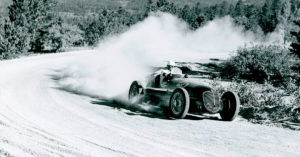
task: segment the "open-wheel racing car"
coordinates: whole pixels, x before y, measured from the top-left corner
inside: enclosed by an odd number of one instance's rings
[[[185,118],[188,113],[193,114],[200,115],[204,113],[217,114],[219,113],[222,120],[227,121],[233,121],[238,114],[240,106],[239,98],[236,93],[230,91],[224,92],[221,96],[216,92],[209,86],[201,82],[201,79],[186,75],[168,74],[170,75],[159,75],[147,82],[145,87],[141,82],[137,81],[133,81],[130,87],[128,96],[130,103],[134,104],[143,101],[150,101],[154,104],[159,104],[166,108],[166,112],[168,117],[179,119]]]

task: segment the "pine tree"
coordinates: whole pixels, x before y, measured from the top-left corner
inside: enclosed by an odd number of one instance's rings
[[[202,12],[201,3],[197,2],[193,9],[194,10],[194,14],[197,15],[201,14]]]
[[[291,35],[295,37],[296,39],[297,40],[293,43],[291,45],[290,51],[298,56],[300,60],[300,31],[296,32],[294,31],[290,33],[292,34]],[[300,21],[294,21],[294,22],[300,29]]]
[[[0,60],[4,58],[3,57],[6,51],[6,44],[7,46],[6,40],[4,36],[5,36],[4,27],[5,22],[4,24],[4,17],[3,19],[0,15]]]
[[[92,46],[96,44],[104,33],[105,30],[104,25],[102,21],[94,21],[90,24],[89,24],[85,31],[85,38],[88,45]]]
[[[244,7],[245,7],[243,3],[243,0],[239,0],[236,5],[235,8],[233,16],[235,17],[238,16],[243,16],[244,14]]]
[[[154,11],[153,0],[148,0],[146,4],[146,7],[144,17],[147,17],[148,16],[150,12]]]
[[[233,17],[235,8],[236,7],[232,4],[230,4],[228,14],[229,15]]]
[[[218,11],[218,15],[222,17],[228,14],[229,14],[230,5],[229,4],[227,1],[223,1],[218,8],[219,8]]]
[[[164,6],[168,5],[169,2],[166,0],[158,0],[157,5],[158,8],[160,8]]]
[[[17,27],[19,27],[23,29],[29,37],[30,39],[30,47],[31,51],[38,52],[43,51],[45,42],[47,42],[49,28],[53,26],[53,24],[54,26],[52,12],[51,14],[50,10],[54,5],[55,4],[53,0],[13,0],[13,2],[9,7],[9,18],[11,23]]]
[[[300,30],[298,32],[292,31],[291,34],[293,36],[296,38],[296,41],[291,44],[290,47],[290,51],[297,56],[298,56],[298,57],[300,61],[300,32]],[[298,72],[298,76],[297,81],[300,86],[300,62],[299,60],[298,62],[299,63],[296,63],[292,69],[297,72]],[[294,21],[295,24],[300,28],[300,20],[298,21]]]
[[[259,22],[259,24],[262,29],[265,33],[269,33],[274,31],[277,26],[279,22],[279,18],[281,7],[281,1],[279,0],[266,0],[266,1],[263,7],[262,8],[261,16]]]
[[[282,5],[281,6],[279,18],[280,23],[279,24],[280,29],[283,30],[284,36],[284,43],[286,43],[289,39],[290,41],[290,32],[291,22],[289,20],[291,13],[291,5],[289,1],[284,1]]]
[[[191,15],[190,17],[191,10],[189,6],[187,5],[185,5],[181,10],[179,14],[179,17],[188,23],[192,22],[191,21]]]
[[[7,19],[5,19],[1,22],[0,27],[1,31],[2,30],[0,33],[0,59],[8,59],[13,58],[19,55],[20,54],[25,53],[28,51],[29,47],[29,39],[27,35],[26,37],[26,30],[24,30],[24,27],[19,27],[12,23]]]
[[[189,10],[187,4],[185,8],[185,9],[186,10],[181,13],[182,18],[183,17],[186,17],[185,21],[186,20],[190,20],[189,23],[192,28],[196,29],[200,27],[205,21],[206,20],[205,17],[202,12],[201,4],[198,2],[194,7],[190,9],[190,12]],[[189,17],[183,15],[187,13],[190,13]]]

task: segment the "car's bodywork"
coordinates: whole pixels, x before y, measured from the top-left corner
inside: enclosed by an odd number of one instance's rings
[[[174,102],[177,108],[176,103],[183,105],[182,107],[188,106],[187,109],[184,108],[180,110],[180,114],[177,116],[171,116],[177,118],[184,118],[187,113],[199,114],[202,113],[209,113],[213,114],[220,113],[223,120],[233,120],[236,116],[238,112],[239,108],[239,98],[235,93],[231,92],[226,92],[221,96],[215,92],[211,87],[201,81],[201,79],[186,75],[172,75],[166,76],[162,75],[158,75],[151,79],[144,87],[140,82],[136,81],[132,84],[137,84],[139,88],[139,95],[141,101],[150,101],[155,104],[159,104],[167,107],[171,109]],[[178,92],[180,97],[178,101],[171,98],[174,96],[174,92]],[[129,92],[129,99],[133,98],[131,97]]]

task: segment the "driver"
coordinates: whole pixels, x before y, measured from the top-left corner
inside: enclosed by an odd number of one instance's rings
[[[167,65],[167,69],[169,70],[169,74],[172,74],[170,75],[175,74],[182,75],[182,70],[179,68],[178,67],[175,62],[171,61],[169,61]]]
[[[168,81],[169,81],[173,78],[172,77],[173,74],[182,75],[182,70],[178,68],[175,62],[173,61],[168,61],[167,68],[165,69],[161,69],[156,72],[155,71],[155,76],[160,75],[159,87],[160,86],[162,86],[163,82]]]
[[[161,69],[155,72],[155,75],[160,75],[162,74],[166,76],[168,75],[177,74],[182,74],[182,70],[178,68],[175,62],[173,61],[168,61],[167,68],[165,69]]]
[[[167,68],[169,71],[169,73],[172,73],[174,70],[176,66],[176,63],[173,61],[168,61]]]

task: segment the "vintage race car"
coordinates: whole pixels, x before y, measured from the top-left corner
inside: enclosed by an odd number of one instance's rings
[[[239,98],[236,93],[230,91],[224,92],[221,96],[215,92],[210,86],[201,83],[201,79],[197,78],[193,76],[185,75],[170,74],[168,75],[158,75],[152,79],[145,85],[138,81],[133,81],[130,87],[128,96],[130,103],[134,104],[143,101],[151,101],[152,104],[159,104],[165,107],[167,112],[168,116],[173,118],[180,119],[185,118],[187,114],[201,114],[206,113],[215,114],[219,114],[223,121],[233,121],[238,114],[240,106]]]

